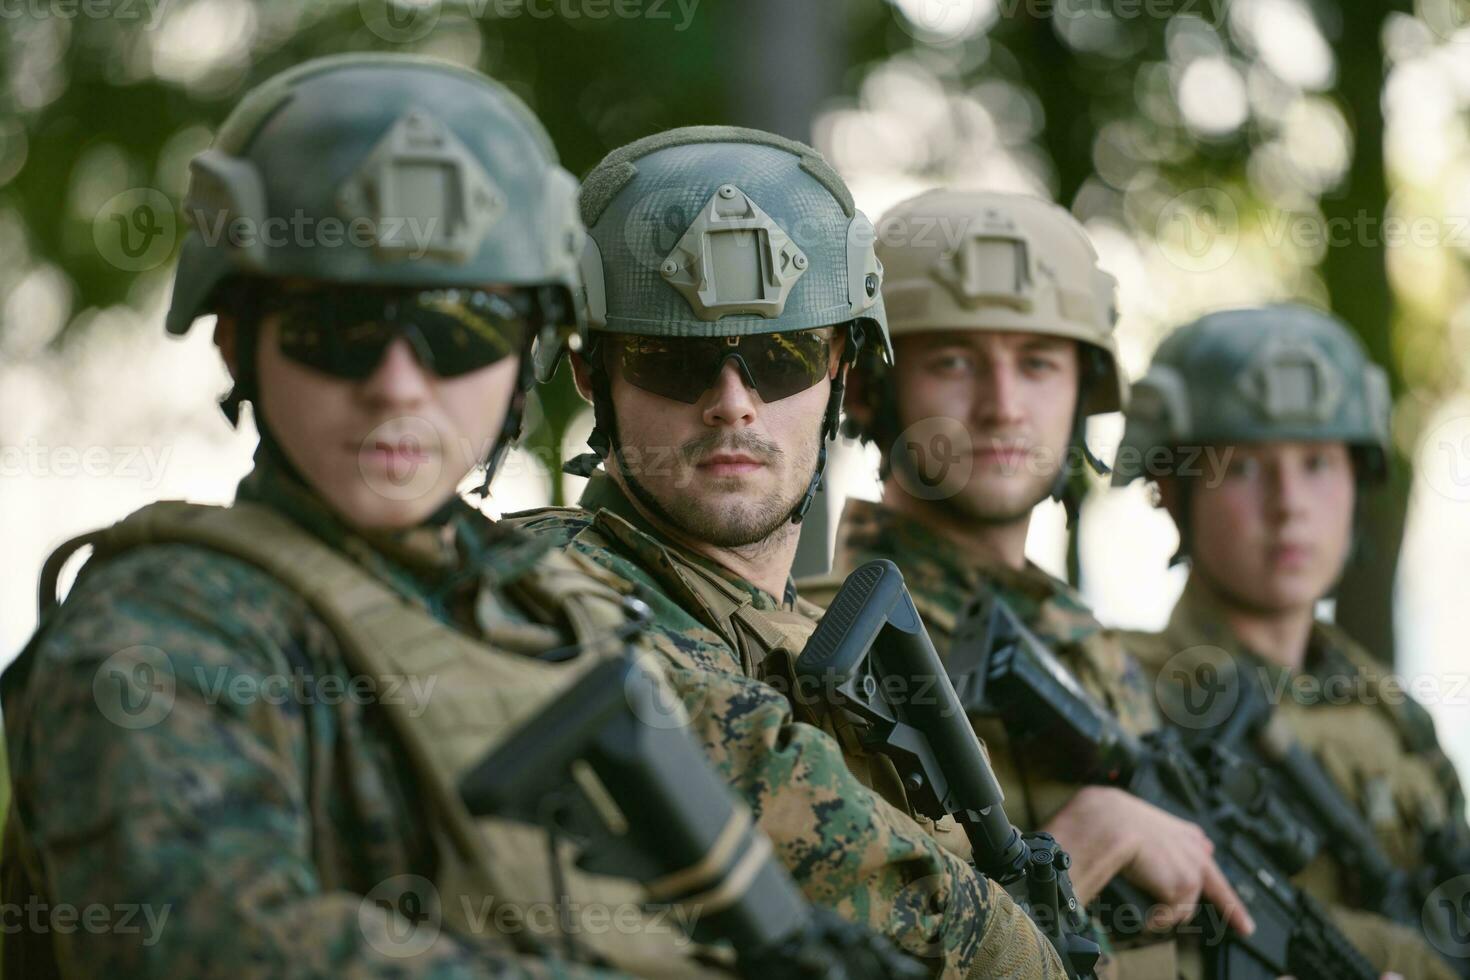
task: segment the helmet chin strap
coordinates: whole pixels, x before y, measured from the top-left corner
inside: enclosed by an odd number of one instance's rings
[[[1072,486],[1069,466],[1074,450],[1078,452],[1091,470],[1100,476],[1108,476],[1112,470],[1092,452],[1086,441],[1086,426],[1087,416],[1084,410],[1089,390],[1093,384],[1099,383],[1100,370],[1085,370],[1080,381],[1073,416],[1067,456],[1051,487],[1050,498],[1062,502],[1066,515],[1067,528],[1072,529],[1077,525],[1083,497]]]
[[[512,394],[502,426],[484,461],[485,473],[482,483],[472,491],[482,500],[488,498],[494,477],[505,455],[520,435],[524,419],[525,407],[530,387],[534,382],[534,367],[531,361],[530,341],[527,341],[521,353],[515,390]]]

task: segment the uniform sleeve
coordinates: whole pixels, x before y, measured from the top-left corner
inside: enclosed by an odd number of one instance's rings
[[[886,936],[910,953],[932,963],[944,977],[1001,976],[1047,980],[1066,976],[1056,954],[1040,931],[1003,890],[942,847],[909,818],[856,780],[847,768],[837,743],[819,729],[794,721],[787,701],[772,687],[738,675],[671,666],[665,672],[690,714],[692,728],[721,774],[751,808],[784,865],[810,900]]]
[[[232,685],[291,670],[278,638],[280,604],[272,605],[269,580],[249,566],[187,546],[155,546],[130,552],[87,576],[27,660],[25,676],[7,680],[6,724],[14,781],[18,847],[5,860],[19,862],[35,894],[6,893],[5,901],[29,916],[36,942],[50,941],[64,975],[80,977],[595,977],[602,973],[523,958],[500,939],[460,940],[439,932],[425,950],[403,940],[416,926],[393,904],[326,884],[312,853],[331,826],[313,827],[306,723],[300,706],[258,699],[243,704],[229,695]]]

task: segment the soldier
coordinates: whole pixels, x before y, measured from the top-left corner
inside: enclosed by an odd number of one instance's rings
[[[849,500],[840,525],[832,576],[801,585],[819,603],[833,592],[843,576],[870,559],[887,558],[900,567],[942,657],[947,654],[962,607],[981,589],[994,590],[1051,647],[1087,690],[1136,734],[1158,726],[1151,692],[1114,635],[1102,629],[1076,592],[1025,559],[1024,548],[1034,506],[1051,496],[1074,509],[1067,481],[1080,461],[1093,459],[1083,440],[1088,416],[1119,409],[1124,394],[1114,346],[1114,280],[1101,269],[1083,229],[1065,210],[1043,200],[1016,194],[937,190],[899,203],[880,221],[878,253],[886,272],[884,295],[897,358],[890,371],[873,361],[855,374],[847,396],[850,428],[882,452],[883,503]],[[1152,926],[1158,930],[1189,919],[1202,898],[1228,910],[1234,928],[1253,928],[1199,829],[1113,787],[1078,787],[1012,744],[997,720],[973,718],[1005,792],[1007,811],[1023,830],[1049,831],[1073,858],[1073,886],[1086,903],[1120,873],[1160,900]],[[1176,976],[1171,943],[1114,958],[1119,977]]]
[[[594,407],[593,451],[568,467],[591,477],[578,508],[531,511],[509,519],[647,588],[656,640],[670,662],[692,670],[789,682],[789,668],[822,613],[798,596],[789,577],[801,520],[811,503],[825,467],[826,441],[836,432],[847,373],[860,347],[887,357],[888,343],[871,228],[839,177],[815,150],[757,130],[694,126],[649,137],[612,152],[586,177],[580,201],[590,240],[584,260],[590,324],[572,360],[577,386]],[[1045,939],[1000,888],[988,887],[974,896],[984,947],[969,963],[973,976],[1013,969],[1018,976],[1059,976],[1060,966]],[[765,827],[781,847],[783,815]],[[891,814],[892,808],[867,792],[855,797]],[[541,363],[543,377],[555,366],[550,357]]]
[[[1352,552],[1364,495],[1385,480],[1389,455],[1389,391],[1386,377],[1341,321],[1308,307],[1278,306],[1214,312],[1177,330],[1158,348],[1147,375],[1135,384],[1115,475],[1119,485],[1140,477],[1156,480],[1161,501],[1180,532],[1179,557],[1190,561],[1189,580],[1163,633],[1128,635],[1129,645],[1159,684],[1170,718],[1189,728],[1232,710],[1226,699],[1200,700],[1194,713],[1179,695],[1206,663],[1213,677],[1257,678],[1279,704],[1276,712],[1360,811],[1389,859],[1401,868],[1424,868],[1455,849],[1465,854],[1464,797],[1452,767],[1440,749],[1428,713],[1389,677],[1381,664],[1340,629],[1315,617],[1316,602],[1332,592]],[[1377,965],[1414,977],[1453,976],[1418,936],[1369,915],[1347,916],[1350,932]],[[1320,900],[1360,907],[1367,897],[1346,869],[1355,862],[1349,841],[1334,840],[1299,879]],[[1422,899],[1410,911],[1417,923]]]
[[[163,976],[491,976],[726,975],[672,923],[645,912],[633,883],[565,868],[553,841],[536,828],[471,818],[456,789],[460,774],[598,660],[620,654],[647,616],[627,585],[591,563],[489,521],[457,495],[456,486],[480,463],[488,478],[519,426],[534,336],[575,319],[581,239],[573,179],[559,167],[540,123],[505,89],[471,70],[407,56],[349,55],[308,62],[255,88],[222,125],[214,147],[194,160],[187,208],[197,223],[185,243],[166,325],[180,335],[202,314],[219,314],[215,338],[236,382],[223,407],[233,421],[248,400],[262,441],[231,508],[161,503],[62,547],[43,570],[43,595],[53,596],[61,564],[83,542],[96,549],[64,605],[47,611],[36,636],[2,680],[14,799],[4,843],[5,906],[29,917],[4,948],[10,975]],[[761,813],[787,820],[784,857],[800,847],[802,888],[831,909],[935,952],[959,976],[981,943],[981,884],[915,829],[860,797],[834,742],[791,721],[785,700],[743,677],[668,673],[711,759]]]

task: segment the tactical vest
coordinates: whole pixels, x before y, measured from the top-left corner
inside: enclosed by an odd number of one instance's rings
[[[227,508],[165,502],[147,506],[113,527],[69,541],[47,563],[42,590],[54,589],[56,574],[67,555],[90,543],[102,557],[147,544],[188,543],[226,553],[259,567],[306,600],[336,637],[349,672],[396,684],[410,677],[437,679],[423,703],[381,703],[412,763],[438,856],[436,878],[440,919],[449,931],[471,936],[506,921],[516,923],[508,939],[532,955],[564,942],[558,909],[598,909],[601,922],[618,922],[618,928],[576,928],[571,940],[586,957],[643,977],[728,977],[730,973],[695,959],[713,952],[692,945],[671,918],[644,911],[645,891],[634,881],[582,873],[564,848],[559,862],[564,888],[556,888],[546,831],[516,822],[471,817],[456,789],[462,775],[599,659],[623,653],[623,642],[607,642],[629,623],[623,598],[608,573],[570,555],[552,553],[505,590],[525,608],[564,614],[584,654],[566,661],[551,662],[498,650],[494,631],[482,642],[441,623],[341,553],[266,507],[246,503]],[[637,929],[625,926],[637,914]],[[523,651],[524,635],[514,645]]]
[[[689,558],[678,548],[662,547],[669,566],[651,570],[674,601],[721,636],[736,650],[746,676],[763,678],[774,665],[766,663],[774,655],[789,654],[794,661],[822,616],[822,609],[798,599],[794,610],[756,608],[749,592]],[[650,538],[624,519],[607,511],[598,512],[593,526],[576,537],[596,547],[605,547],[588,533],[601,532],[623,548],[635,552]]]

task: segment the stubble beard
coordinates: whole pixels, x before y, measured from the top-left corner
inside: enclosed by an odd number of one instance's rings
[[[755,556],[784,542],[799,529],[789,519],[804,495],[815,467],[819,442],[802,446],[786,472],[803,475],[799,484],[768,495],[752,494],[722,508],[692,492],[688,487],[672,487],[662,498],[625,468],[619,468],[627,487],[645,508],[686,537],[720,548],[741,551]],[[699,438],[681,446],[678,454],[682,465],[691,470],[699,459],[716,450],[747,453],[774,469],[779,468],[787,455],[778,446],[757,436],[747,434],[734,437],[717,435]]]

